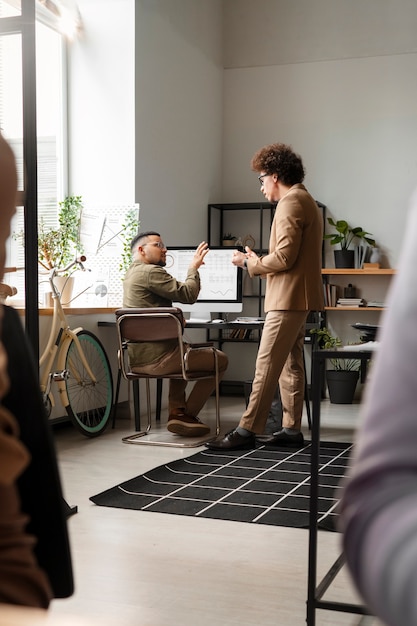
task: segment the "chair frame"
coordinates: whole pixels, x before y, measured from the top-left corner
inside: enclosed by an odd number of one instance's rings
[[[183,339],[184,320],[182,310],[176,307],[161,307],[157,308],[129,308],[120,309],[115,312],[118,341],[118,366],[123,378],[129,382],[137,382],[141,379],[146,380],[147,428],[122,439],[126,443],[135,443],[181,447],[196,447],[218,436],[220,432],[220,419],[218,354],[212,342],[184,344]],[[181,379],[191,382],[214,377],[215,379],[215,394],[216,422],[215,435],[209,434],[202,437],[179,437],[168,432],[162,439],[160,431],[156,440],[145,436],[150,435],[152,424],[152,418],[150,394],[150,379]],[[159,373],[156,367],[153,374],[134,372],[130,369],[126,346],[131,343],[136,344],[172,340],[177,340],[180,353],[181,371],[168,375]],[[214,362],[214,372],[190,371],[189,366],[190,356],[195,350],[210,348],[213,352]],[[137,414],[134,423],[139,423]]]

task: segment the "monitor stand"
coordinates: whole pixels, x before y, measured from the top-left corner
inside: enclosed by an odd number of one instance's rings
[[[204,323],[211,322],[211,316],[210,312],[206,311],[198,311],[189,314],[191,315],[187,321],[189,322],[196,323]]]

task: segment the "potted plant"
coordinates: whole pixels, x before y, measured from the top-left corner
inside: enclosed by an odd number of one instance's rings
[[[333,358],[329,359],[332,369],[326,370],[326,380],[329,393],[329,398],[331,403],[342,404],[352,404],[359,376],[360,361],[358,359],[346,358]],[[312,329],[310,334],[316,334],[318,339],[318,344],[321,349],[332,350],[342,346],[342,342],[340,338],[331,334],[328,328],[324,327],[319,329]]]
[[[370,234],[361,227],[352,228],[347,221],[343,220],[334,221],[330,216],[327,220],[330,226],[334,228],[336,232],[324,235],[324,239],[330,240],[330,245],[340,245],[340,250],[334,250],[335,267],[354,268],[354,250],[349,248],[355,239],[363,240],[371,246],[375,246],[375,240],[369,236]]]
[[[68,196],[61,202],[59,202],[58,223],[58,228],[50,228],[46,226],[43,220],[40,220],[38,234],[38,259],[39,263],[44,269],[49,270],[54,267],[61,268],[65,267],[73,260],[80,249],[79,240],[79,230],[82,210],[83,206],[81,196]]]
[[[81,196],[66,196],[63,201],[59,202],[58,221],[58,228],[50,228],[46,226],[43,220],[40,221],[38,232],[38,261],[41,267],[48,271],[53,268],[63,268],[70,264],[77,254],[77,252],[81,252],[79,241],[79,230],[83,205]],[[73,277],[61,275],[55,278],[55,282],[62,296],[63,303],[69,303],[71,300],[73,285]]]
[[[224,234],[223,233],[222,241],[222,245],[225,246],[233,246],[235,245],[236,237],[229,232],[228,232]]]

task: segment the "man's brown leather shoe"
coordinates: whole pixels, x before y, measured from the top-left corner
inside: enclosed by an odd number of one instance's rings
[[[169,415],[167,427],[167,431],[186,437],[191,437],[204,436],[210,432],[210,427],[205,424],[195,417],[177,411]]]
[[[206,442],[205,446],[211,450],[240,450],[251,449],[255,448],[256,444],[255,435],[243,436],[239,434],[235,429],[225,435],[224,438],[215,440],[214,441]]]

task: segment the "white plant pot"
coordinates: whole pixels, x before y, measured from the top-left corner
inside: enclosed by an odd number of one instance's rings
[[[57,276],[54,280],[56,286],[58,290],[61,294],[61,302],[63,306],[71,306],[71,300],[73,296],[74,281],[74,277]]]

